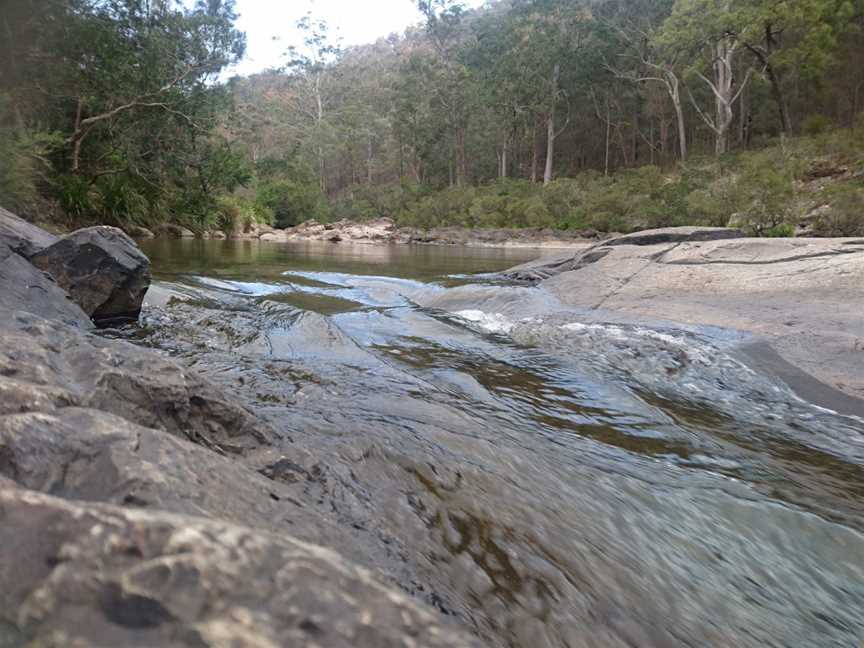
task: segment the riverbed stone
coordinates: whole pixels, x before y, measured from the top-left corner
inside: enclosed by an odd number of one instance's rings
[[[125,228],[126,233],[131,237],[135,239],[151,239],[155,237],[154,233],[151,230],[144,227],[135,225],[132,225]]]
[[[144,296],[150,284],[150,263],[131,238],[120,230],[112,227],[99,226],[81,229],[65,236],[30,258],[34,266],[49,273],[54,279],[93,320],[98,325],[104,325],[137,320]]]
[[[187,228],[175,224],[167,223],[154,228],[153,232],[157,237],[179,239],[190,239],[195,238],[195,233]]]

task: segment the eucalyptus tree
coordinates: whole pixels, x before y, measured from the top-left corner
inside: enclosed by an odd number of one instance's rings
[[[320,190],[323,195],[327,192],[326,148],[335,141],[328,121],[329,111],[336,99],[334,91],[337,76],[341,71],[335,64],[341,54],[341,47],[338,40],[332,36],[327,21],[315,18],[308,13],[295,24],[303,35],[301,47],[291,46],[286,53],[287,59],[285,70],[291,78],[293,91],[286,95],[295,113],[311,125],[309,134],[314,148]]]
[[[728,151],[729,131],[734,118],[734,105],[748,83],[753,69],[748,67],[742,76],[738,65],[743,43],[736,29],[734,9],[734,0],[676,0],[672,13],[665,23],[660,43],[667,47],[680,47],[691,56],[690,72],[704,83],[710,93],[715,110],[703,109],[690,92],[691,101],[699,116],[715,135],[715,154],[720,155]],[[707,75],[704,71],[705,67],[711,70]]]
[[[463,57],[470,34],[464,27],[465,6],[457,0],[418,0],[417,6],[426,19],[425,32],[435,58],[427,59],[427,69],[431,74],[429,87],[437,103],[447,117],[451,148],[448,176],[450,185],[463,185],[469,178],[469,163],[467,147],[469,124],[471,120],[471,102],[473,98],[474,80],[469,69],[464,63]]]

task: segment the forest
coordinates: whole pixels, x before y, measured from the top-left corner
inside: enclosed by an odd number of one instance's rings
[[[342,47],[337,34],[312,14],[298,23],[303,37],[286,49],[282,67],[246,77],[228,77],[226,71],[243,56],[245,44],[232,0],[197,0],[195,4],[158,0],[3,0],[0,17],[0,204],[32,219],[65,225],[91,223],[151,225],[171,221],[198,231],[234,228],[258,221],[285,227],[307,220],[365,219],[386,216],[412,226],[531,227],[617,231],[681,224],[738,225],[757,235],[789,235],[801,230],[822,235],[864,235],[864,0],[491,0],[476,10],[451,0],[418,0],[423,23],[364,46]]]

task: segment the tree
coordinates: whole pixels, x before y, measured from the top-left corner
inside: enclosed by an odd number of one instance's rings
[[[664,33],[659,40],[662,46],[671,47],[677,45],[690,53],[692,60],[691,73],[703,82],[709,90],[714,106],[714,115],[703,110],[690,92],[691,101],[699,116],[715,135],[715,154],[720,155],[728,151],[728,135],[734,116],[734,105],[750,79],[751,69],[742,76],[736,66],[742,43],[737,34],[733,4],[734,0],[677,0],[663,28]],[[704,67],[710,68],[710,77],[703,72]]]

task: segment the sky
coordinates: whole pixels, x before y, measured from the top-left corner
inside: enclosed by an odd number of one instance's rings
[[[293,25],[308,12],[327,21],[331,28],[341,36],[343,46],[356,45],[373,42],[392,33],[402,33],[409,26],[420,22],[422,17],[417,9],[415,0],[237,0],[238,27],[247,33],[247,51],[243,61],[230,70],[229,74],[247,75],[281,65],[283,52],[292,44],[299,44],[300,39]],[[482,3],[478,0],[464,3],[470,6],[477,6]]]

